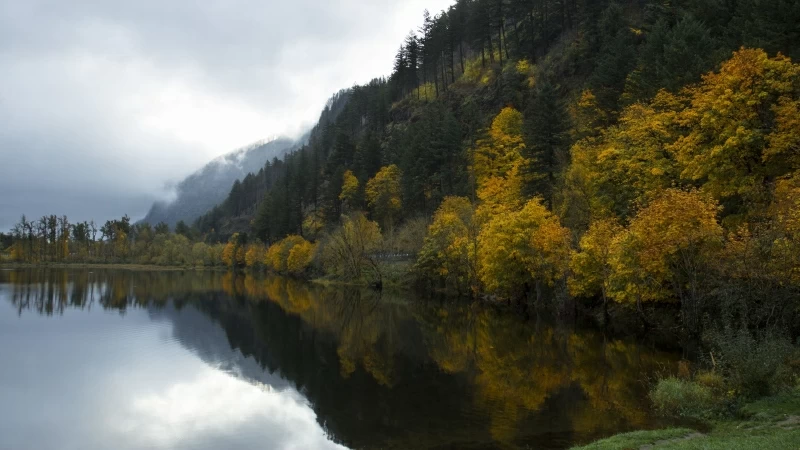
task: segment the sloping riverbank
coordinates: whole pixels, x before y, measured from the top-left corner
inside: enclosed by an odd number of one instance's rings
[[[734,417],[709,423],[711,429],[706,432],[685,428],[670,428],[661,430],[628,432],[606,438],[584,446],[575,447],[571,450],[620,450],[624,449],[691,450],[743,450],[748,449],[775,450],[796,449],[800,448],[800,386],[795,391],[761,399],[743,406]]]

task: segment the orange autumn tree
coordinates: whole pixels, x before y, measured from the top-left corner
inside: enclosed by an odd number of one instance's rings
[[[567,177],[574,189],[578,184],[589,197],[587,201],[591,212],[598,216],[613,214],[625,217],[631,215],[637,202],[648,201],[664,189],[676,183],[679,178],[679,170],[673,157],[664,149],[675,140],[678,134],[676,115],[682,104],[675,96],[662,91],[649,105],[639,104],[631,105],[622,112],[618,124],[605,129],[599,137],[585,139],[572,147],[572,164],[568,170]]]
[[[267,249],[264,261],[266,266],[270,269],[277,272],[284,272],[301,273],[310,263],[310,259],[313,252],[314,246],[299,235],[290,235],[285,238],[273,244]],[[295,252],[294,258],[290,258],[294,250]],[[299,249],[295,251],[296,247],[300,247]]]
[[[238,233],[234,233],[229,239],[222,252],[222,260],[224,264],[230,268],[244,267],[246,264],[246,253],[244,243],[244,238]]]
[[[800,159],[798,155],[800,115],[800,65],[793,64],[789,58],[779,55],[771,59],[762,49],[743,49],[735,52],[732,58],[724,63],[719,72],[707,74],[701,83],[684,90],[690,101],[690,107],[683,110],[678,119],[682,127],[689,131],[670,148],[681,167],[682,178],[701,183],[704,189],[719,199],[734,197],[742,199],[748,207],[752,202],[763,202],[770,180],[800,169]]]
[[[696,191],[684,191],[677,189],[667,189],[664,193],[638,212],[625,232],[620,233],[611,242],[609,261],[612,270],[608,283],[608,295],[618,302],[634,303],[641,307],[642,302],[670,301],[677,298],[682,304],[684,314],[697,314],[702,299],[707,266],[715,256],[722,243],[723,231],[717,220],[719,207],[715,201]]]
[[[254,268],[260,266],[263,262],[265,251],[264,245],[259,242],[248,246],[245,255],[245,263],[248,268]]]
[[[624,109],[617,124],[577,142],[571,150],[572,162],[566,174],[569,202],[585,205],[591,214],[604,216],[613,213],[624,218],[633,215],[637,204],[646,204],[668,187],[698,187],[726,205],[726,222],[734,224],[754,213],[760,213],[770,202],[771,185],[775,180],[800,170],[800,132],[800,66],[780,54],[772,59],[761,49],[740,49],[715,72],[705,75],[701,82],[687,87],[677,94],[661,91],[651,102],[633,104]]]

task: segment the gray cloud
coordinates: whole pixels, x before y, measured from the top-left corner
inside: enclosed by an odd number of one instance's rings
[[[337,90],[390,72],[393,53],[408,30],[418,26],[423,8],[438,12],[453,0],[348,0],[330,1],[296,0],[289,2],[254,0],[142,0],[137,2],[98,0],[0,0],[0,173],[0,230],[9,228],[21,215],[66,214],[73,220],[103,220],[126,212],[134,217],[143,215],[152,200],[165,196],[165,183],[178,180],[215,156],[272,135],[297,133],[314,122],[328,96]]]

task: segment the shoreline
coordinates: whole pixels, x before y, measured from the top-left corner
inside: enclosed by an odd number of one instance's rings
[[[33,263],[0,262],[0,270],[21,269],[105,269],[147,271],[200,271],[219,272],[232,271],[237,273],[264,274],[269,274],[297,279],[310,283],[324,286],[370,288],[370,283],[362,280],[358,281],[349,281],[323,277],[306,277],[249,268],[236,269],[220,266],[166,266],[151,264],[123,263],[83,263],[75,262],[67,263],[63,262]],[[384,288],[390,289],[408,289],[408,287],[392,281],[386,280]]]
[[[146,264],[118,263],[39,263],[35,264],[27,263],[0,263],[0,269],[104,269],[128,270],[141,271],[225,271],[229,269],[222,267],[188,266],[165,266]]]
[[[705,430],[701,429],[706,427],[673,427],[656,430],[644,430],[621,433],[583,445],[573,447],[569,450],[612,450],[635,449],[708,450],[742,450],[756,448],[763,450],[779,450],[800,448],[800,384],[792,391],[765,397],[746,403],[729,417],[724,417],[704,422],[709,427]]]

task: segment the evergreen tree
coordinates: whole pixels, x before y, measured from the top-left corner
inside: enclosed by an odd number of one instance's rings
[[[649,34],[640,52],[637,67],[629,76],[626,85],[625,99],[629,102],[650,99],[662,88],[674,92],[687,84],[699,81],[701,74],[708,72],[717,62],[719,53],[716,41],[702,24],[691,16],[685,16],[671,29],[665,19],[659,20]]]
[[[556,184],[556,176],[565,168],[568,161],[568,152],[570,123],[568,114],[553,85],[547,82],[543,82],[537,87],[525,111],[524,132],[526,145],[523,154],[527,162],[523,170],[525,185],[524,193],[529,196],[541,195],[550,207],[552,207],[553,190]]]

